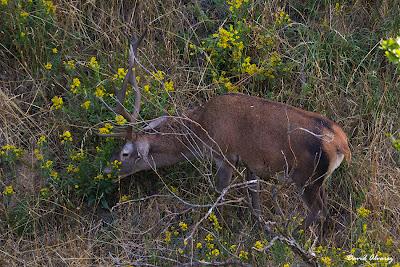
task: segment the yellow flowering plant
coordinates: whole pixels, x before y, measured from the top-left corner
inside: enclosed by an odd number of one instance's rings
[[[63,144],[67,142],[72,142],[72,136],[71,132],[67,130],[68,131],[65,131],[61,136],[60,134],[61,143]]]
[[[53,63],[47,62],[44,66],[45,69],[47,70],[51,70],[53,65],[51,64]]]
[[[266,29],[261,27],[257,24],[252,23],[247,11],[250,1],[244,0],[227,0],[231,18],[218,28],[218,30],[198,46],[189,42],[190,55],[195,55],[200,52],[204,53],[206,61],[214,67],[210,68],[212,80],[219,90],[223,92],[237,92],[242,90],[241,85],[243,81],[251,83],[252,79],[258,80],[271,80],[277,78],[279,74],[284,73],[289,70],[283,62],[280,56],[274,51],[277,38],[273,36],[276,32],[276,28],[291,22],[289,15],[282,11],[278,12],[275,16],[276,22]]]
[[[63,98],[58,96],[54,96],[52,99],[52,104],[51,109],[57,110],[62,108],[64,103],[63,100]]]
[[[3,191],[3,195],[5,196],[9,196],[7,197],[14,195],[15,193],[14,189],[12,185],[8,185],[7,187],[6,185]]]

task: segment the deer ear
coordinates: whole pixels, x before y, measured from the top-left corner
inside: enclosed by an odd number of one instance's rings
[[[166,116],[163,116],[159,117],[155,119],[150,122],[149,122],[147,126],[142,129],[145,130],[153,130],[166,121],[168,117]]]
[[[123,153],[127,153],[131,154],[133,152],[134,148],[134,144],[130,141],[126,142],[121,151]]]

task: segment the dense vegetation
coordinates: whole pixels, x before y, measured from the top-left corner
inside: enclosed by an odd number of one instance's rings
[[[138,265],[159,266],[224,264],[266,266],[295,266],[302,263],[305,255],[312,256],[312,261],[323,266],[400,266],[400,120],[399,116],[400,104],[400,2],[387,0],[373,1],[287,0],[283,1],[221,0],[187,1],[94,1],[0,0],[0,234],[0,265]],[[276,180],[262,183],[263,213],[281,239],[272,239],[263,233],[251,214],[245,188],[239,185],[243,178],[239,175],[221,204],[214,186],[215,170],[207,160],[181,164],[153,172],[144,172],[122,180],[117,179],[119,163],[107,161],[122,141],[112,138],[99,137],[98,133],[111,133],[127,123],[123,117],[112,113],[107,106],[115,107],[114,87],[120,87],[127,71],[128,35],[142,33],[148,28],[148,33],[139,50],[140,65],[136,68],[137,82],[144,92],[139,128],[144,121],[166,113],[174,115],[224,92],[240,92],[283,102],[323,114],[339,123],[349,136],[353,157],[351,164],[341,166],[327,182],[331,219],[324,237],[318,240],[319,229],[296,232],[306,211],[295,187],[279,184],[277,204],[270,195]],[[129,89],[125,104],[131,110],[135,94]],[[294,249],[284,240],[292,240],[302,251]],[[112,166],[112,174],[103,174],[105,166]],[[216,210],[223,206],[222,217],[215,216]]]

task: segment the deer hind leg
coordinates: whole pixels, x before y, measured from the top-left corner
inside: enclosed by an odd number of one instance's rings
[[[327,214],[326,201],[326,197],[324,189],[321,183],[318,182],[313,184],[309,185],[304,188],[303,199],[309,209],[309,213],[306,218],[303,225],[306,229],[311,225],[319,220],[323,223]]]

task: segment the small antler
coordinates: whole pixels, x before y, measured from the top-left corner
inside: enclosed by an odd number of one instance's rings
[[[147,33],[147,28],[146,31],[141,35],[139,39],[136,39],[134,35],[131,39],[129,50],[129,66],[127,74],[125,75],[121,90],[117,90],[115,87],[115,94],[117,98],[117,106],[115,112],[120,114],[131,123],[133,123],[136,121],[140,111],[141,99],[141,93],[137,84],[135,72],[134,67],[136,59],[136,52],[138,47],[143,39]],[[125,109],[123,105],[126,94],[126,90],[129,82],[135,92],[135,98],[134,109],[131,115],[126,109]]]

